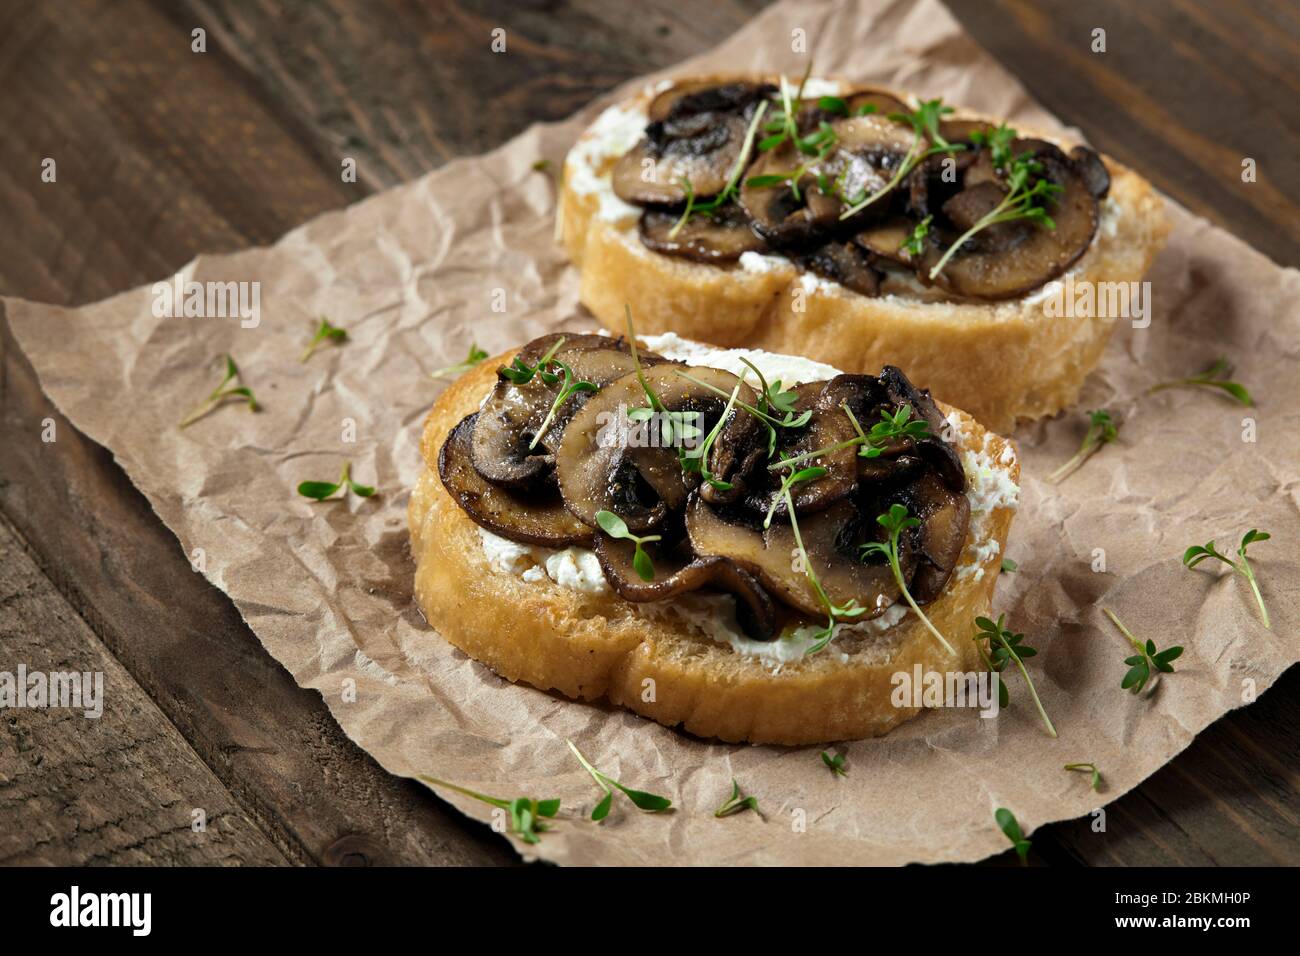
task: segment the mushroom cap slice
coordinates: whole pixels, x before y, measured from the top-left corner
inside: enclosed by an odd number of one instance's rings
[[[850,242],[831,241],[797,258],[800,264],[813,273],[835,282],[854,292],[871,297],[880,295],[881,274],[872,266],[872,255],[857,244]]]
[[[752,405],[756,399],[752,389],[730,373],[718,369],[689,367],[667,362],[644,370],[644,380],[669,412],[691,413],[695,423],[680,421],[696,430],[692,433],[673,432],[671,444],[664,443],[663,418],[657,414],[650,421],[628,426],[627,412],[650,406],[639,376],[634,372],[614,381],[590,398],[570,421],[555,456],[556,477],[567,508],[589,527],[597,527],[596,514],[605,509],[621,517],[632,531],[638,534],[661,525],[673,509],[680,508],[690,490],[700,482],[699,474],[682,470],[678,448],[695,449],[717,421],[732,390],[739,384],[738,401]],[[741,440],[747,414],[734,408],[716,443],[724,444]],[[685,373],[723,393],[686,380]]]
[[[736,112],[745,109],[762,98],[777,93],[777,88],[771,84],[742,81],[719,83],[714,80],[695,80],[677,83],[655,96],[648,108],[648,116],[651,122],[666,122],[701,113]]]
[[[945,290],[964,297],[994,299],[1014,297],[1034,289],[1064,273],[1086,252],[1095,234],[1099,218],[1097,200],[1073,164],[1042,153],[1036,157],[1043,167],[1045,177],[1063,188],[1046,207],[1056,226],[1049,228],[1024,221],[1001,224],[977,233],[954,255],[934,281]],[[945,202],[944,213],[977,217],[997,204],[989,190],[991,183],[981,183]],[[917,273],[924,279],[942,253],[935,247],[929,248]]]
[[[1098,199],[1104,199],[1108,194],[1110,186],[1110,174],[1099,154],[1087,147],[1080,145],[1071,150],[1069,157],[1079,171],[1089,190]]]
[[[470,437],[478,412],[461,421],[451,432],[440,450],[438,460],[439,474],[446,490],[462,509],[481,527],[514,541],[542,546],[562,548],[572,545],[591,546],[594,536],[592,530],[571,515],[553,488],[543,488],[531,494],[520,493],[488,483],[473,466],[470,457]]]
[[[909,588],[914,600],[919,604],[929,603],[941,594],[955,568],[965,543],[969,524],[970,504],[965,494],[954,491],[931,472],[911,483],[902,495],[910,513],[923,522],[915,531],[918,560],[916,571]]]
[[[754,180],[767,176],[785,176],[801,167],[804,159],[792,144],[787,142],[760,155],[744,173],[739,194],[740,205],[751,220],[754,231],[774,247],[781,248],[813,244],[828,235],[836,226],[839,206],[838,201],[823,197],[818,190],[815,173],[806,169],[798,181],[799,197],[795,195],[788,182],[766,185],[752,184]]]
[[[636,603],[668,600],[688,592],[708,588],[729,593],[736,598],[737,620],[746,634],[756,640],[771,640],[777,636],[775,607],[772,600],[754,576],[729,559],[721,556],[698,557],[683,549],[671,550],[659,548],[652,553],[655,575],[649,582],[642,579],[633,566],[635,547],[633,542],[597,534],[595,551],[603,573],[615,592],[626,600]],[[647,549],[656,549],[656,544],[649,544]]]
[[[488,482],[522,490],[548,478],[553,462],[553,455],[569,419],[592,394],[587,391],[576,391],[563,402],[541,439],[531,447],[534,436],[539,432],[562,386],[562,380],[550,385],[538,375],[518,386],[499,373],[497,385],[479,413],[470,442],[471,461]],[[548,335],[529,344],[518,354],[525,364],[534,365],[563,337],[563,343],[552,359],[570,366],[575,379],[601,386],[630,372],[634,364],[623,340],[597,335],[574,336],[572,345],[568,336]],[[645,364],[652,365],[663,360],[652,353],[645,355]]]
[[[776,598],[812,618],[827,613],[803,569],[796,570],[796,544],[791,525],[774,520],[769,529],[740,512],[716,510],[695,495],[687,507],[686,524],[691,546],[698,555],[723,554],[753,573]],[[840,606],[853,599],[867,611],[855,620],[877,617],[898,599],[900,593],[890,568],[885,563],[864,563],[859,556],[860,544],[882,539],[883,528],[847,498],[818,513],[798,519],[800,533],[810,564],[831,601]],[[906,580],[913,573],[916,561],[911,543],[900,538],[900,563]]]
[[[861,247],[873,257],[894,262],[900,265],[909,267],[914,265],[915,257],[904,245],[913,233],[914,224],[903,216],[892,216],[869,225],[852,237],[852,241]]]
[[[678,120],[649,124],[644,137],[615,163],[611,178],[614,191],[621,199],[631,203],[671,205],[683,203],[688,199],[684,180],[697,200],[713,197],[724,189],[741,154],[748,125],[743,114],[718,112],[693,114]]]
[[[679,213],[647,207],[639,221],[640,237],[645,246],[655,251],[696,261],[716,264],[734,262],[746,251],[761,252],[766,249],[764,242],[753,232],[749,218],[736,203],[727,203],[714,213],[694,215],[673,235],[673,231],[680,219]]]

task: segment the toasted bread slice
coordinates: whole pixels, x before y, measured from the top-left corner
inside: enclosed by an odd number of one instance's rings
[[[1050,415],[1076,402],[1084,378],[1098,362],[1114,325],[1115,316],[1084,318],[1048,314],[1053,294],[1063,289],[1059,280],[1017,299],[998,302],[926,301],[921,295],[868,297],[801,271],[778,255],[760,257],[758,269],[697,263],[651,251],[640,240],[636,222],[641,210],[614,197],[608,174],[614,163],[639,137],[655,87],[607,110],[579,140],[565,162],[558,231],[568,256],[580,270],[580,300],[608,329],[623,330],[625,309],[630,304],[642,335],[670,331],[712,344],[798,354],[856,372],[873,372],[888,362],[904,368],[912,379],[994,430],[1009,431],[1017,421]],[[1082,283],[1130,283],[1142,280],[1170,229],[1160,197],[1143,177],[1103,156],[1111,178],[1110,194],[1102,203],[1101,224],[1088,251],[1067,273],[1076,289]],[[1018,126],[1022,134],[1052,141],[1067,151],[1078,143]],[[997,120],[959,109],[952,119]],[[911,96],[892,93],[909,103]]]
[[[956,572],[942,596],[924,610],[958,652],[954,659],[911,613],[889,629],[840,634],[824,652],[780,664],[736,650],[732,644],[707,637],[700,620],[679,612],[680,599],[669,606],[631,604],[609,592],[595,593],[560,584],[543,573],[517,574],[494,569],[485,550],[482,531],[448,495],[437,473],[438,453],[449,432],[464,416],[475,411],[494,384],[496,367],[509,362],[512,353],[485,362],[462,377],[438,398],[425,423],[421,447],[426,466],[409,502],[409,521],[416,564],[415,594],[427,620],[444,638],[506,679],[590,702],[604,699],[669,726],[678,726],[694,735],[731,741],[794,745],[877,736],[920,712],[916,707],[896,707],[891,701],[894,675],[920,666],[925,672],[977,671],[981,664],[972,637],[976,616],[987,615],[1014,509],[1014,501],[983,508],[973,497],[971,531]],[[940,406],[958,432],[972,488],[993,485],[1014,490],[1020,466],[1010,442],[983,429],[969,415]]]

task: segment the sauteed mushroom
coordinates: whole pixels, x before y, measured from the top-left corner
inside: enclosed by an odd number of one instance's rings
[[[441,448],[438,461],[440,477],[449,494],[476,523],[492,532],[522,543],[560,548],[572,545],[591,546],[593,539],[593,531],[568,512],[554,488],[543,488],[532,494],[521,493],[489,483],[475,469],[470,459],[470,437],[478,412],[465,418],[454,428]]]
[[[693,215],[673,236],[672,232],[680,218],[679,213],[650,208],[644,210],[639,223],[640,236],[646,246],[656,251],[702,262],[721,263],[734,262],[746,251],[760,252],[766,248],[763,241],[753,232],[749,218],[736,203],[728,203],[712,214]]]
[[[653,555],[655,575],[649,582],[642,579],[633,566],[635,546],[632,542],[597,534],[595,549],[603,573],[616,593],[626,600],[638,603],[668,600],[688,592],[708,588],[732,594],[736,598],[737,620],[747,635],[756,640],[772,640],[776,635],[776,612],[772,600],[755,577],[728,558],[717,556],[698,558],[687,549],[658,549]]]
[[[965,495],[954,491],[932,474],[927,474],[909,485],[903,496],[910,514],[923,520],[921,526],[916,529],[918,566],[910,587],[913,598],[920,604],[928,603],[940,595],[955,567],[964,545],[969,521],[969,501]]]

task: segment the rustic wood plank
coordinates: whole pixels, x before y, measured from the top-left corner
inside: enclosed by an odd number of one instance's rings
[[[304,118],[318,139],[317,150],[332,157],[352,156],[358,160],[358,178],[376,189],[412,179],[454,158],[492,149],[536,121],[562,119],[621,82],[704,51],[740,27],[771,0],[722,0],[701,5],[671,0],[642,0],[634,5],[597,0],[544,3],[378,0],[361,5],[344,0],[288,5],[269,0],[184,0],[167,6],[177,24],[202,24],[288,114]],[[493,30],[504,30],[505,51],[492,52]]]
[[[1300,18],[1285,0],[1170,0],[1160,4],[1102,0],[1088,4],[1059,0],[945,0],[966,29],[1026,85],[1032,95],[1061,119],[1080,128],[1095,145],[1137,169],[1179,202],[1240,236],[1282,264],[1300,265],[1300,77],[1293,68],[1300,56]],[[1242,160],[1248,156],[1257,162],[1257,182],[1242,182]],[[1092,30],[1106,30],[1106,53],[1091,52]]]
[[[8,527],[0,523],[0,671],[17,676],[20,664],[28,673],[98,673],[102,682],[101,715],[87,719],[85,710],[13,708],[0,713],[0,865],[264,865],[285,864],[285,857],[257,828],[185,740],[38,569]],[[195,809],[203,811],[201,832],[193,829]]]

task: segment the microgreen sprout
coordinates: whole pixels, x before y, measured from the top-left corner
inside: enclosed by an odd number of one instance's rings
[[[571,740],[565,740],[571,751],[604,792],[604,796],[591,813],[591,819],[598,822],[604,819],[611,809],[613,797],[613,787],[622,792],[640,809],[649,812],[661,812],[669,809],[673,802],[665,797],[630,788],[598,770],[586,759]]]
[[[304,481],[299,484],[297,490],[299,495],[319,501],[323,501],[330,498],[342,488],[345,497],[349,489],[360,497],[371,497],[375,495],[375,488],[357,483],[350,476],[350,463],[345,463],[340,479],[337,483],[333,483],[318,481]]]
[[[475,367],[488,357],[488,353],[480,348],[476,343],[471,343],[466,359],[460,363],[435,370],[429,375],[435,379],[447,377],[456,377]]]
[[[651,581],[655,576],[654,566],[648,553],[644,549],[642,545],[662,540],[660,535],[638,536],[632,533],[623,519],[608,510],[600,510],[596,515],[597,522],[603,531],[612,538],[632,541],[635,547],[633,561],[633,567],[642,580]]]
[[[1181,646],[1175,646],[1159,652],[1154,642],[1149,640],[1143,645],[1125,626],[1111,610],[1103,608],[1104,612],[1111,620],[1138,653],[1125,659],[1124,663],[1130,666],[1121,683],[1122,688],[1131,690],[1135,695],[1140,693],[1150,679],[1152,689],[1155,685],[1155,680],[1151,680],[1153,668],[1156,673],[1172,673],[1174,669],[1171,662],[1180,656],[1185,649]]]
[[[984,617],[976,617],[976,623],[979,630],[975,637],[981,656],[987,666],[1001,676],[1007,664],[1012,662],[1020,670],[1049,736],[1056,738],[1058,734],[1043,707],[1023,660],[1038,654],[1035,649],[1023,643],[1024,635],[1013,633],[1004,626],[1005,615],[1000,615],[996,622]],[[1007,706],[1009,699],[1004,680],[999,679],[999,706]],[[983,645],[984,640],[988,643],[987,655]]]
[[[1218,358],[1206,370],[1194,376],[1158,383],[1147,390],[1148,394],[1179,387],[1206,387],[1218,389],[1243,406],[1253,406],[1253,399],[1249,391],[1242,384],[1227,379],[1232,372],[1232,365],[1224,358]]]
[[[1073,771],[1090,773],[1090,786],[1093,791],[1099,792],[1102,780],[1102,776],[1094,763],[1088,762],[1084,763],[1075,763],[1063,765],[1066,771]]]
[[[750,795],[742,797],[740,788],[737,781],[733,777],[733,788],[730,796],[714,813],[715,818],[721,818],[748,810],[757,813],[762,816],[756,796]]]
[[[1185,552],[1182,559],[1186,567],[1193,568],[1206,559],[1213,558],[1221,561],[1243,576],[1248,581],[1260,611],[1265,629],[1271,629],[1270,619],[1252,567],[1247,558],[1247,547],[1253,543],[1269,540],[1270,534],[1252,528],[1243,537],[1237,552],[1240,562],[1235,562],[1217,550],[1213,539],[1204,546],[1191,546]]]
[[[995,820],[999,828],[1009,840],[1018,855],[1022,865],[1026,865],[1028,853],[1031,847],[1031,841],[1026,839],[1020,826],[1013,813],[1005,808],[996,808],[995,813]]]
[[[899,554],[899,538],[902,532],[922,524],[918,518],[909,516],[907,507],[900,503],[891,504],[888,512],[877,517],[877,521],[888,533],[888,540],[884,542],[869,542],[860,546],[861,557],[865,558],[874,554],[879,554],[885,557],[904,598],[914,612],[950,655],[955,655],[955,650],[919,607],[911,595],[902,573]]]
[[[525,843],[534,844],[540,842],[540,834],[550,829],[543,819],[554,818],[560,809],[561,801],[557,799],[538,800],[527,797],[521,797],[510,800],[488,796],[445,781],[420,774],[417,778],[429,785],[446,788],[508,812],[510,816],[512,832]]]
[[[515,356],[510,366],[499,369],[498,374],[516,386],[526,384],[530,381],[547,367],[566,340],[566,336],[560,336],[543,355],[535,365],[527,365],[519,355]]]
[[[327,318],[321,317],[315,333],[306,349],[300,357],[300,362],[304,364],[325,341],[332,341],[340,344],[347,339],[347,332],[342,328],[332,325]]]
[[[738,156],[723,190],[710,200],[697,203],[692,186],[688,178],[682,178],[681,183],[687,198],[686,206],[681,216],[668,233],[668,239],[673,239],[693,215],[701,213],[711,214],[731,200],[736,194],[740,177],[748,163],[756,131],[767,107],[767,102],[758,105],[750,122]]]
[[[709,471],[707,464],[711,450],[733,410],[741,387],[744,383],[742,377],[735,387],[721,415],[698,449],[685,450],[679,455],[684,472],[700,474],[703,480],[716,489],[725,490],[732,488],[732,483],[718,478]]]
[[[228,399],[235,398],[245,400],[250,411],[257,412],[260,407],[251,389],[241,384],[233,386],[228,384],[233,380],[241,377],[238,367],[230,355],[225,356],[225,375],[219,384],[208,397],[179,422],[179,427],[183,429],[208,414]]]
[[[914,130],[914,139],[891,179],[882,187],[870,195],[857,199],[845,198],[853,203],[840,216],[841,220],[852,217],[895,189],[920,162],[931,155],[942,153],[949,154],[966,149],[964,144],[949,144],[940,133],[939,125],[943,116],[953,112],[953,108],[944,106],[940,99],[922,102],[915,111],[907,113],[890,113],[888,119],[909,124]],[[934,144],[927,148],[921,148],[927,140]]]
[[[550,364],[561,369],[562,379],[546,369],[539,369],[539,375],[547,385],[561,384],[546,417],[534,434],[528,446],[530,450],[534,449],[549,428],[560,408],[569,397],[578,392],[595,392],[599,388],[594,382],[576,379],[572,369],[568,364],[553,359]]]
[[[927,215],[915,225],[912,231],[899,246],[899,253],[904,252],[913,257],[919,257],[923,253],[933,215]]]
[[[842,753],[833,755],[826,751],[821,751],[821,758],[826,767],[831,770],[834,775],[839,776],[847,776],[847,771],[845,765],[845,757]]]
[[[1073,457],[1049,475],[1047,479],[1049,483],[1058,483],[1076,470],[1102,446],[1117,439],[1118,425],[1107,410],[1102,409],[1088,412],[1090,423],[1078,450]]]
[[[975,133],[972,138],[977,145],[989,145],[995,169],[1002,173],[1008,190],[1000,203],[979,219],[954,242],[930,271],[929,278],[934,280],[965,242],[981,231],[999,223],[1026,220],[1046,228],[1055,229],[1055,222],[1048,214],[1044,202],[1054,202],[1063,188],[1043,176],[1044,166],[1027,153],[1013,158],[1010,146],[1017,133],[1004,125],[990,134]]]
[[[1014,573],[1018,571],[1018,564],[1013,560],[1008,558],[1004,558],[1001,563],[1001,571],[1004,573]]]

